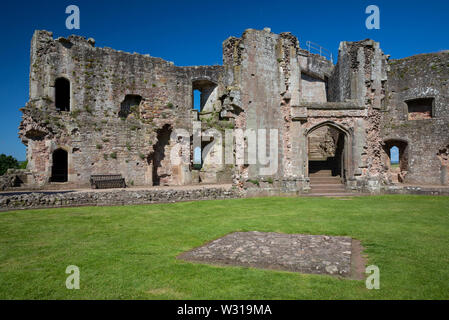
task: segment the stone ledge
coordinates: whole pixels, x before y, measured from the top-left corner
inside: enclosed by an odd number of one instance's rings
[[[76,206],[97,206],[120,205],[129,205],[178,202],[185,201],[204,200],[227,199],[240,197],[239,191],[227,186],[221,187],[208,187],[161,189],[149,189],[143,190],[121,189],[94,191],[38,192],[4,194],[0,196],[0,211],[5,211],[19,209],[29,209],[50,208]]]
[[[365,109],[365,106],[361,105],[357,100],[348,100],[344,102],[310,102],[302,101],[297,105],[299,106],[293,106],[295,107],[320,110],[361,110]]]
[[[381,193],[390,194],[403,194],[424,195],[445,196],[449,196],[449,186],[417,186],[407,185],[403,186],[399,185],[393,185],[391,186],[385,186]]]

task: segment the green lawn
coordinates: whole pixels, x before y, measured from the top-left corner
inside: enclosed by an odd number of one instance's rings
[[[247,299],[449,299],[449,197],[397,196],[356,197],[348,200],[333,198],[261,198],[115,207],[87,207],[7,212],[0,213],[0,299]],[[329,276],[311,275],[237,267],[220,267],[189,263],[174,259],[178,254],[234,231],[254,231],[338,235],[349,236],[361,240],[368,256],[368,264],[376,264],[380,269],[380,290],[366,290],[364,281],[341,279]],[[81,277],[81,290],[68,290],[65,286],[67,265],[79,266]]]

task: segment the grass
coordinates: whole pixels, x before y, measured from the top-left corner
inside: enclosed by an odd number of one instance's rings
[[[0,299],[252,299],[449,299],[449,197],[396,196],[357,197],[344,200],[336,198],[258,198],[115,207],[85,207],[5,212],[0,214]],[[218,267],[179,261],[175,257],[180,253],[232,232],[253,230],[292,233],[319,234],[350,236],[361,240],[368,258],[368,264],[376,264],[380,269],[380,290],[366,290],[364,281],[341,279],[323,275],[312,275],[238,267]],[[80,290],[65,289],[65,268],[73,264],[80,268]]]

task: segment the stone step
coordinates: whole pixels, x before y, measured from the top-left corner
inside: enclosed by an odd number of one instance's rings
[[[340,176],[332,176],[330,173],[329,175],[325,174],[311,174],[310,173],[309,178],[313,179],[316,178],[330,178],[334,179],[332,178],[340,179]]]
[[[313,186],[312,184],[311,189],[313,191],[331,190],[336,191],[345,191],[346,189],[344,185],[339,185],[321,186]]]
[[[324,161],[328,158],[323,158],[323,155],[319,154],[314,154],[316,155],[309,155],[309,160],[312,161]]]
[[[341,178],[338,176],[332,176],[332,174],[331,173],[327,174],[326,173],[322,173],[320,174],[309,174],[309,178],[316,178],[314,177],[318,178],[322,177],[329,178],[334,178],[332,177]]]
[[[310,186],[312,190],[329,189],[341,190],[345,190],[345,186],[342,184],[311,184],[311,186]]]
[[[334,176],[330,173],[324,173],[318,174],[314,173],[310,173],[309,176],[309,178],[335,178],[340,179],[341,177],[337,175],[338,176]]]
[[[330,173],[332,172],[332,168],[327,166],[323,167],[322,165],[321,168],[314,168],[312,165],[311,167],[310,165],[309,170],[317,170],[314,172],[310,172],[310,174],[323,173]]]
[[[328,189],[317,189],[312,188],[312,193],[339,193],[346,192],[346,190],[345,188],[341,189],[330,188]]]
[[[312,186],[324,186],[322,185],[329,186],[344,186],[344,184],[339,181],[311,181],[310,184]]]
[[[340,184],[342,183],[340,178],[338,177],[312,177],[314,178],[310,178],[310,182],[316,184],[338,184],[336,183]]]
[[[348,192],[342,192],[324,193],[315,193],[311,192],[306,195],[303,196],[318,197],[346,197],[357,196],[360,194],[356,194]]]
[[[310,177],[310,181],[312,182],[321,183],[326,183],[327,181],[331,183],[337,183],[335,182],[342,183],[340,177],[335,177],[329,176],[331,177],[320,176],[322,177]]]

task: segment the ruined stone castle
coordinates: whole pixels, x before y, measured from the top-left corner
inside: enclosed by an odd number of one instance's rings
[[[43,187],[53,184],[86,187],[92,174],[122,174],[128,186],[183,185],[207,183],[233,183],[237,188],[302,193],[310,191],[310,174],[322,170],[330,170],[350,191],[381,192],[383,187],[394,183],[440,185],[448,184],[449,146],[449,52],[426,54],[391,61],[382,51],[378,43],[371,40],[340,43],[337,63],[301,48],[298,39],[290,33],[274,34],[267,28],[263,30],[247,29],[240,38],[230,37],[223,42],[223,65],[180,67],[160,58],[95,47],[95,40],[73,35],[55,39],[50,31],[35,31],[31,42],[30,99],[22,110],[23,117],[18,134],[27,148],[28,171],[26,182],[28,186]],[[168,155],[185,137],[172,138],[174,130],[181,129],[192,134],[192,143],[197,120],[201,122],[202,132],[212,129],[224,135],[225,129],[266,130],[268,142],[270,129],[278,129],[277,142],[277,162],[276,171],[263,174],[266,163],[225,163],[219,164],[208,160],[214,155],[224,156],[220,149],[224,147],[214,135],[204,135],[200,142],[202,159],[199,164],[194,163],[194,150],[189,150],[190,162],[172,163]],[[391,166],[391,150],[395,146],[399,153],[399,167]],[[245,146],[245,159],[251,157],[251,146],[246,135],[242,142]],[[201,93],[195,109],[195,90]],[[178,148],[182,154],[187,148]]]

